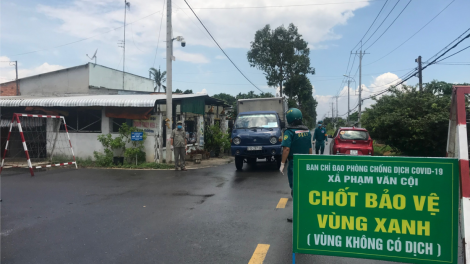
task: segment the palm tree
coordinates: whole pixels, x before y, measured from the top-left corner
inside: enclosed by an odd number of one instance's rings
[[[162,84],[165,82],[166,82],[166,71],[161,72],[160,67],[158,70],[152,67],[152,68],[149,69],[151,75],[153,75],[156,85],[154,89],[156,92],[158,87],[158,92],[160,92],[160,88],[163,87],[163,88],[166,93],[166,86]]]

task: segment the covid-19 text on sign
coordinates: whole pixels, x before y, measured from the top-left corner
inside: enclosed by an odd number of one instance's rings
[[[295,253],[315,254],[374,259],[415,263],[457,263],[458,231],[458,163],[456,159],[431,158],[414,158],[394,157],[294,155],[294,232],[293,249]]]

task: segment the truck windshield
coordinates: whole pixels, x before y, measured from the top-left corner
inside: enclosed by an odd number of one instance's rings
[[[253,115],[242,115],[238,116],[238,117],[235,124],[235,128],[239,129],[242,128],[274,128],[278,127],[278,125],[277,118],[275,114],[255,114]]]

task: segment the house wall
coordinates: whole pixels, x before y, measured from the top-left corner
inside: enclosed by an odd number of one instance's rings
[[[21,88],[20,92],[22,96],[60,96],[70,94],[88,94],[88,65],[75,67],[57,71],[25,78],[19,79],[19,85]]]
[[[16,81],[11,81],[13,82],[9,82],[0,84],[0,96],[15,96],[19,95],[18,92],[17,85]]]
[[[89,83],[90,87],[103,88],[114,90],[123,90],[123,75],[122,71],[116,70],[99,65],[89,64],[88,71],[89,69]],[[154,92],[154,84],[153,80],[143,77],[127,73],[124,76],[124,90],[135,91],[150,92]]]

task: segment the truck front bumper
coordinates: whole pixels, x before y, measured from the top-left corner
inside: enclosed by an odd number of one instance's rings
[[[232,156],[253,157],[266,157],[273,156],[282,155],[282,147],[279,145],[272,145],[270,146],[262,146],[262,150],[250,151],[247,150],[247,146],[231,146],[231,154]]]

